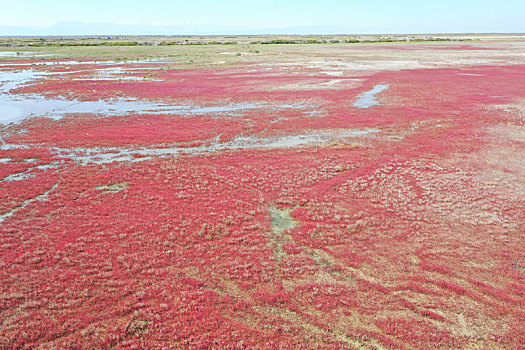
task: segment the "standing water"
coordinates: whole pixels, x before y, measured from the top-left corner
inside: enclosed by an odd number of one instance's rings
[[[368,108],[379,103],[376,99],[375,95],[381,92],[389,87],[389,85],[387,84],[378,84],[380,85],[375,85],[374,88],[359,95],[357,101],[353,104],[355,107],[362,108]]]

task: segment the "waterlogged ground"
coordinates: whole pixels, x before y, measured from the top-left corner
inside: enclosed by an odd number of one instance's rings
[[[155,49],[159,57],[118,63],[113,57],[63,57],[63,48],[0,57],[0,345],[2,349],[35,348],[162,348],[469,349],[519,349],[525,342],[525,39],[518,37],[486,38],[479,42],[346,45],[271,45],[191,48],[182,58],[175,55],[177,48]]]

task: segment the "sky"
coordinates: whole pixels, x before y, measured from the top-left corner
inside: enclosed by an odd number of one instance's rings
[[[433,1],[397,0],[372,0],[364,1],[342,0],[203,0],[91,0],[87,1],[73,0],[0,0],[0,35],[13,35],[18,29],[22,35],[28,31],[18,27],[28,27],[36,33],[50,34],[94,34],[88,31],[105,31],[109,34],[122,34],[126,31],[141,30],[147,35],[149,31],[169,26],[166,30],[199,31],[209,34],[228,34],[289,31],[296,30],[301,33],[310,30],[319,34],[343,31],[349,34],[372,33],[437,33],[466,32],[525,32],[525,0],[513,0],[488,1],[482,0],[447,0]],[[74,31],[83,33],[66,33]]]

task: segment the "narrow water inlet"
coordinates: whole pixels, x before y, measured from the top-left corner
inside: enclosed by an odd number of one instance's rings
[[[41,57],[58,56],[58,54],[42,53],[30,51],[0,51],[0,57],[25,57],[23,58],[30,57]]]
[[[359,95],[357,100],[354,102],[353,106],[360,108],[368,108],[379,103],[376,99],[376,94],[377,94],[387,89],[390,86],[387,84],[379,84],[374,86],[371,90],[365,92]]]
[[[17,123],[27,118],[34,118],[43,117],[57,120],[72,114],[89,114],[107,116],[121,116],[129,114],[144,114],[148,113],[163,114],[177,114],[188,115],[211,114],[217,115],[224,114],[242,114],[246,111],[258,109],[294,110],[301,110],[310,107],[305,101],[292,104],[257,102],[230,103],[225,105],[207,106],[196,105],[191,103],[185,104],[172,104],[168,102],[160,102],[130,98],[126,99],[120,98],[115,98],[107,100],[83,101],[77,99],[55,98],[50,98],[37,94],[13,94],[12,91],[47,77],[67,73],[45,72],[30,69],[0,71],[0,124]],[[102,79],[119,80],[120,76],[113,76],[125,71],[122,67],[101,69]],[[104,77],[107,72],[108,76]]]
[[[68,148],[60,148],[54,147],[50,149],[59,157],[73,159],[82,164],[87,164],[91,163],[102,164],[116,162],[141,161],[153,157],[174,157],[183,154],[201,154],[209,152],[218,152],[226,150],[257,149],[272,149],[302,147],[308,147],[320,145],[327,145],[333,142],[341,142],[358,137],[373,137],[373,135],[379,133],[380,129],[347,129],[345,130],[322,130],[306,134],[292,135],[288,135],[270,138],[262,138],[251,136],[237,136],[233,140],[225,142],[219,142],[219,138],[209,139],[209,144],[204,144],[199,146],[182,148],[177,146],[157,148],[151,147],[129,148],[118,147]],[[0,149],[9,149],[19,147],[21,145],[5,144],[0,146]],[[140,158],[135,157],[140,154]]]

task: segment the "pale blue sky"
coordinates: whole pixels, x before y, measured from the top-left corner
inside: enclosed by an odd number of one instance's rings
[[[180,1],[158,0],[93,0],[85,1],[63,0],[0,0],[0,35],[4,34],[1,27],[13,26],[36,27],[47,27],[63,22],[78,22],[124,24],[188,25],[214,31],[223,26],[226,31],[243,31],[317,26],[319,31],[336,30],[326,26],[343,28],[350,33],[411,33],[422,32],[426,33],[455,32],[525,32],[525,0],[502,0],[498,1],[474,0],[443,0],[439,1],[391,0],[370,0],[366,1],[336,0],[311,1],[307,0],[261,0],[257,1],[223,0],[190,0]],[[144,26],[144,30],[148,31],[149,26]],[[69,30],[63,27],[59,30]]]

